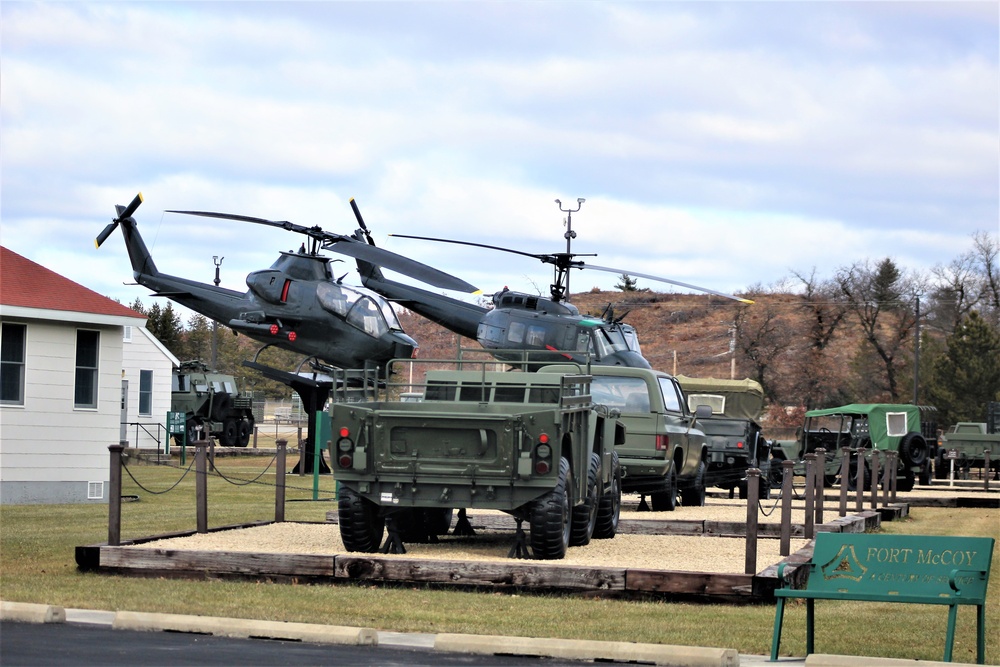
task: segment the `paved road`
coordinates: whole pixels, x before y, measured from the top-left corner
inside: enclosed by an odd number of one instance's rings
[[[527,662],[542,667],[577,667],[586,663],[545,659],[453,654],[413,648],[336,646],[272,640],[236,639],[183,633],[113,630],[107,625],[43,624],[0,622],[0,663],[5,667],[161,667],[211,666],[270,667],[276,665],[332,665],[348,667],[439,667],[460,666],[511,667]]]

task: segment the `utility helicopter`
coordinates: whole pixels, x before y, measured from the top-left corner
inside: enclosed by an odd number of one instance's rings
[[[622,321],[624,315],[615,317],[609,306],[601,317],[585,316],[568,299],[569,269],[589,269],[644,278],[696,290],[746,303],[754,303],[748,299],[661,277],[586,263],[577,257],[590,256],[571,252],[570,243],[577,233],[572,230],[571,210],[565,221],[567,246],[566,252],[548,254],[523,252],[499,246],[447,239],[395,234],[391,236],[485,248],[530,257],[554,266],[554,275],[549,298],[504,289],[492,295],[492,309],[387,279],[376,263],[360,257],[356,259],[362,285],[464,337],[476,340],[498,360],[533,368],[544,364],[573,362],[650,368],[650,363],[642,356],[635,329]],[[350,200],[360,228],[354,235],[358,240],[371,239],[356,203]]]
[[[463,280],[397,254],[377,247],[368,239],[326,232],[317,226],[305,227],[288,222],[222,213],[199,211],[167,211],[177,213],[269,225],[308,236],[308,251],[304,243],[298,252],[283,252],[270,268],[248,274],[244,293],[159,272],[132,216],[144,200],[140,192],[128,206],[116,205],[116,216],[97,237],[95,243],[99,248],[117,227],[121,227],[136,282],[155,292],[258,341],[318,359],[336,368],[353,369],[375,363],[382,375],[390,359],[411,357],[418,344],[403,331],[389,301],[367,288],[347,286],[333,276],[330,259],[319,252],[325,249],[366,262],[372,262],[442,289],[475,292],[476,288]]]

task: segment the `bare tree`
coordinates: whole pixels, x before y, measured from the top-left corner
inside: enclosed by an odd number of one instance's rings
[[[818,280],[815,269],[808,275],[793,273],[802,284],[801,307],[807,314],[804,334],[806,345],[801,355],[801,362],[796,367],[796,393],[802,405],[810,409],[819,405],[832,395],[841,393],[834,388],[839,385],[842,378],[834,376],[830,347],[836,333],[842,328],[849,311],[835,280]]]
[[[980,231],[973,234],[974,253],[978,261],[982,282],[983,316],[995,327],[1000,329],[1000,235],[995,235],[985,231]]]
[[[899,377],[904,358],[909,360],[907,344],[916,326],[915,297],[924,290],[921,277],[904,274],[891,259],[886,258],[872,265],[867,259],[838,271],[835,279],[851,313],[855,316],[865,340],[882,365],[878,378],[893,402],[899,401]],[[866,364],[864,372],[876,373],[880,369],[870,368],[875,364]],[[877,380],[874,375],[864,378],[870,381]]]

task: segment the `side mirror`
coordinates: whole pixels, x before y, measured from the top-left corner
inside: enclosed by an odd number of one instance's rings
[[[698,405],[695,411],[695,419],[703,419],[710,418],[713,413],[712,407],[708,405]]]

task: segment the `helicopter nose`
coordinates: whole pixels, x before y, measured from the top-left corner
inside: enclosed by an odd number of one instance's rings
[[[406,334],[394,333],[392,336],[392,357],[398,359],[407,359],[412,358],[415,350],[417,349],[418,345],[414,339]]]
[[[605,365],[623,366],[641,368],[651,368],[650,364],[642,355],[630,350],[624,350],[615,352],[607,357],[602,363]]]

